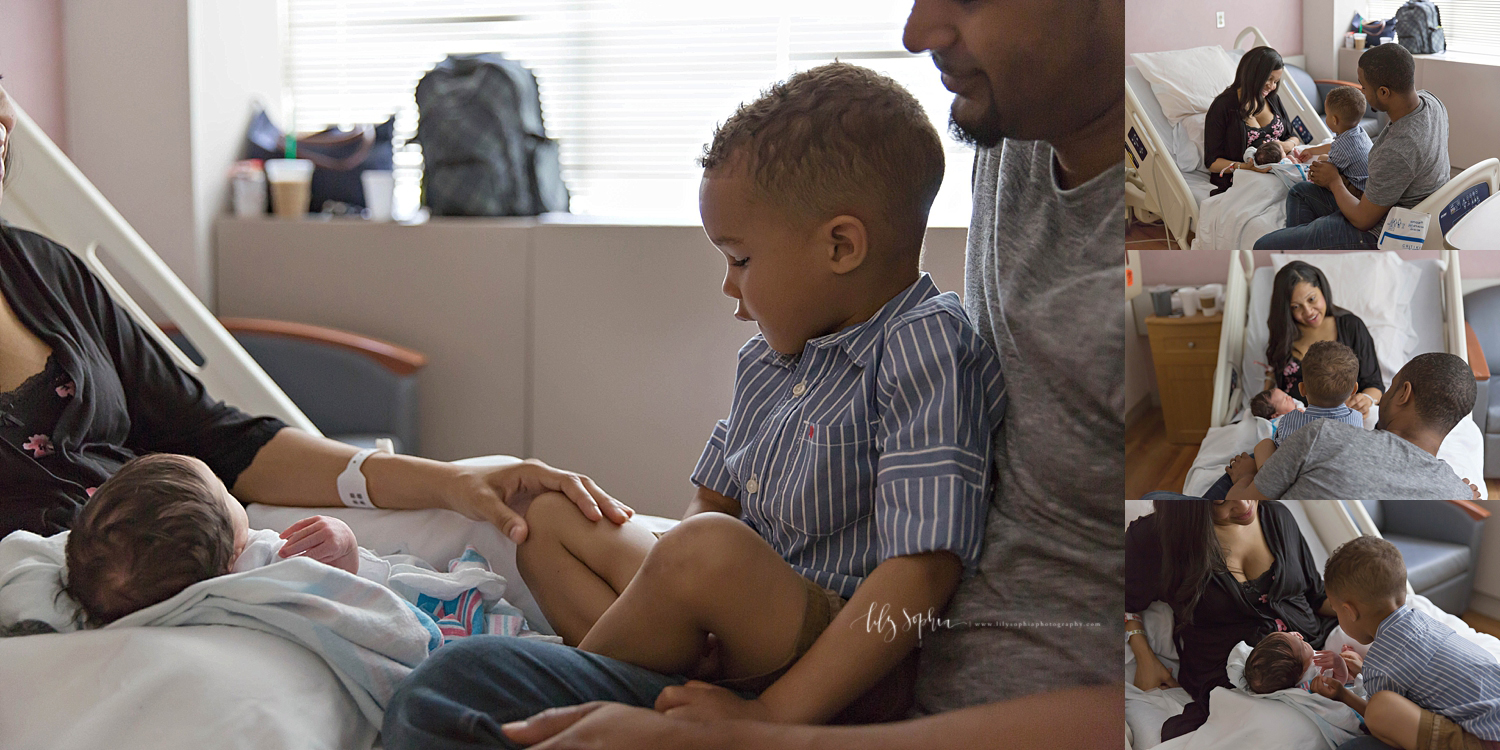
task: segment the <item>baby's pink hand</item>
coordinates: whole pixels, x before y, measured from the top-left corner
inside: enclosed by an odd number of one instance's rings
[[[324,516],[315,516],[297,522],[281,533],[280,538],[287,540],[278,554],[282,559],[303,555],[323,563],[357,575],[359,560],[359,552],[356,538],[351,528],[340,519]]]

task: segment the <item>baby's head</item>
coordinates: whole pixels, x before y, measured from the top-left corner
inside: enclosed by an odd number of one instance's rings
[[[1395,545],[1379,537],[1361,536],[1342,544],[1329,555],[1324,572],[1325,592],[1344,632],[1362,644],[1372,643],[1379,624],[1390,614],[1406,602],[1407,577],[1403,558]]]
[[[1282,145],[1279,141],[1273,139],[1266,141],[1256,149],[1254,160],[1257,165],[1265,165],[1278,163],[1282,161],[1285,155]]]
[[[799,354],[807,341],[865,319],[916,279],[927,218],[944,176],[944,154],[938,133],[916,99],[895,81],[862,67],[837,62],[798,73],[737,110],[716,131],[700,162],[705,170],[700,188],[700,209],[706,233],[729,261],[723,292],[739,301],[736,318],[756,321],[769,346],[784,354]]]
[[[1339,86],[1330,90],[1325,99],[1325,122],[1335,134],[1340,134],[1358,126],[1367,109],[1366,99],[1360,89],[1349,86]]]
[[[1293,398],[1278,387],[1261,392],[1251,399],[1251,412],[1255,416],[1267,419],[1274,419],[1296,409],[1296,404]]]
[[[1297,686],[1313,662],[1313,648],[1297,632],[1275,632],[1266,636],[1256,645],[1247,658],[1244,667],[1244,678],[1253,693],[1266,694]]]
[[[1333,408],[1345,403],[1353,393],[1358,383],[1359,360],[1349,347],[1337,341],[1322,341],[1311,344],[1302,360],[1301,367],[1303,378],[1301,389],[1309,405],[1326,408]]]
[[[81,605],[89,623],[100,626],[172,597],[194,583],[228,573],[248,537],[248,521],[244,510],[202,460],[174,454],[150,454],[129,461],[99,487],[76,521],[66,544],[67,592]]]

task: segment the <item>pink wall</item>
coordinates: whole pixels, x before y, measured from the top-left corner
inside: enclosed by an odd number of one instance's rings
[[[1163,284],[1176,286],[1221,283],[1227,278],[1230,253],[1226,251],[1208,252],[1196,251],[1145,250],[1141,253],[1141,277],[1147,287]],[[1465,251],[1460,256],[1461,272],[1464,279],[1500,279],[1500,251]],[[1435,258],[1438,251],[1420,251],[1412,253],[1401,253],[1402,257],[1410,259]],[[1269,266],[1271,251],[1255,251],[1256,266]]]
[[[1126,52],[1154,52],[1217,44],[1227,49],[1233,47],[1235,36],[1247,26],[1257,26],[1266,37],[1269,44],[1285,56],[1302,54],[1302,0],[1267,0],[1252,3],[1197,0],[1125,0]],[[1223,10],[1226,19],[1224,28],[1216,28],[1214,14]]]
[[[62,0],[0,0],[0,74],[5,78],[0,84],[55,143],[66,150],[66,132],[63,61]]]

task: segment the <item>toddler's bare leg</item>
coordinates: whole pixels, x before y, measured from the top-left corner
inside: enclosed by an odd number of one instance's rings
[[[633,521],[618,526],[608,520],[592,521],[584,517],[573,502],[560,493],[548,493],[537,497],[525,512],[529,530],[526,542],[517,548],[517,567],[547,619],[566,644],[576,646],[601,615],[627,586],[656,540],[653,534]]]
[[[1365,719],[1371,734],[1385,743],[1409,750],[1416,750],[1418,743],[1418,733],[1422,709],[1415,704],[1394,692],[1379,691],[1369,699]]]
[[[720,678],[758,676],[781,667],[793,654],[807,604],[806,582],[766,542],[740,520],[717,512],[694,515],[663,536],[648,554],[638,574],[582,642],[579,648],[668,674],[688,674],[700,660],[708,633],[713,633],[720,641]]]

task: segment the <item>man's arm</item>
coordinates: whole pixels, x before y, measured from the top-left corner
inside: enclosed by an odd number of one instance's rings
[[[791,725],[744,721],[698,722],[671,718],[647,709],[608,703],[593,703],[552,710],[502,728],[510,739],[543,750],[564,750],[605,746],[618,750],[956,750],[995,746],[999,737],[1007,747],[1059,747],[1082,750],[1115,750],[1120,747],[1124,723],[1123,686],[1092,686],[1067,689],[967,708],[902,722],[850,727]]]

